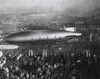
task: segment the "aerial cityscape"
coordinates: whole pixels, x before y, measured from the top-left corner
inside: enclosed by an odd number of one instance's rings
[[[89,1],[83,0],[8,0],[0,0],[0,79],[100,79],[100,1],[98,0],[87,0]]]

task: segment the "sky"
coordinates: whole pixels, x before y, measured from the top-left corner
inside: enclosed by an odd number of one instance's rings
[[[35,9],[39,10],[37,9],[42,10],[48,10],[59,11],[57,12],[62,11],[66,11],[67,13],[67,11],[72,9],[73,10],[77,10],[81,12],[79,13],[91,11],[92,10],[96,7],[100,6],[100,0],[0,0],[0,13],[4,13],[13,12],[24,10],[37,10]]]

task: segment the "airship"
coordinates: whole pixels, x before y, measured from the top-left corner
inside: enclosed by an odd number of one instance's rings
[[[31,30],[33,31],[28,31],[18,32],[10,35],[5,38],[5,42],[13,44],[20,44],[25,43],[23,44],[30,43],[35,43],[33,42],[42,41],[40,42],[45,41],[49,41],[61,39],[69,37],[74,37],[75,36],[76,37],[81,35],[81,33],[69,32],[64,31],[60,30]]]

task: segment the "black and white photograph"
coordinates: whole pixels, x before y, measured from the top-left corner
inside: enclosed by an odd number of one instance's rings
[[[100,0],[0,0],[0,79],[100,79]]]

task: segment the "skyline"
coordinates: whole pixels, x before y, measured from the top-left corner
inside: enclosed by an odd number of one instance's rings
[[[60,24],[69,22],[68,17],[66,16],[70,16],[81,17],[95,15],[99,16],[100,14],[100,0],[87,0],[89,1],[83,0],[0,0],[0,30],[12,31],[16,30],[18,26],[21,26],[25,24],[26,25],[30,24],[37,25],[50,26],[50,27],[54,26],[54,24],[60,25]]]

